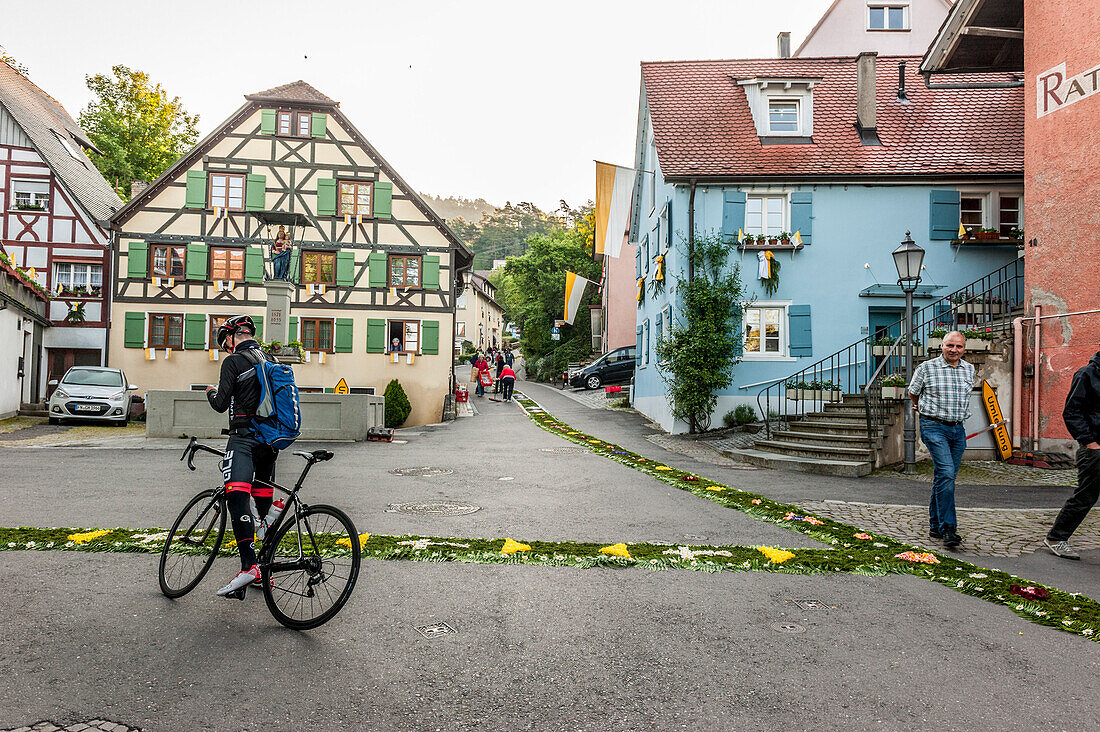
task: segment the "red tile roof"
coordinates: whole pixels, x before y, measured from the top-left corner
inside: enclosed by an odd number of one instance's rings
[[[248,101],[269,102],[294,102],[325,106],[339,106],[337,102],[323,94],[306,82],[299,80],[270,89],[250,94],[245,97]]]
[[[642,77],[651,116],[661,171],[665,178],[765,176],[771,178],[821,177],[1023,175],[1023,88],[968,90],[930,90],[916,73],[921,58],[880,56],[877,60],[877,127],[882,146],[862,146],[856,128],[856,58],[786,58],[747,60],[643,62]],[[736,80],[757,77],[814,77],[823,79],[813,89],[813,145],[762,145],[743,89]],[[906,78],[907,104],[897,101],[898,62],[907,61]],[[970,77],[975,80],[1007,81],[1004,74]]]

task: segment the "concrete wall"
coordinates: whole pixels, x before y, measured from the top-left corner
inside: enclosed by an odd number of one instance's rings
[[[826,13],[820,23],[796,50],[793,55],[798,57],[853,56],[863,51],[876,51],[884,55],[923,55],[932,41],[951,7],[943,0],[911,0],[901,4],[908,5],[910,23],[908,31],[868,31],[868,0],[838,0]]]
[[[1100,248],[1096,240],[1100,225],[1100,187],[1096,182],[1098,168],[1094,152],[1100,145],[1100,92],[1082,96],[1068,94],[1068,79],[1100,65],[1096,39],[1100,34],[1100,14],[1094,12],[1072,13],[1056,0],[1028,0],[1024,5],[1025,101],[1025,123],[1025,237],[1036,244],[1025,248],[1025,268],[1030,316],[1034,305],[1042,306],[1044,316],[1100,308],[1097,284],[1100,280]],[[1100,349],[1100,314],[1095,313],[1043,321],[1041,351],[1037,370],[1040,381],[1039,421],[1040,449],[1069,451],[1075,447],[1060,416],[1073,374]],[[1024,379],[1026,436],[1035,434],[1030,420],[1032,379]],[[1076,100],[1054,109],[1041,92],[1049,84],[1061,101]],[[1046,73],[1063,64],[1066,84],[1059,89]],[[1095,73],[1081,85],[1086,94],[1092,92],[1098,79]],[[1027,363],[1035,364],[1035,355],[1028,349]],[[1051,111],[1041,116],[1044,100]]]
[[[380,396],[363,395],[301,394],[302,426],[301,440],[364,440],[369,428],[384,426],[384,399]],[[148,437],[177,437],[182,434],[204,438],[221,437],[221,430],[228,426],[227,415],[214,412],[203,392],[154,390],[146,393],[147,424],[146,433]]]

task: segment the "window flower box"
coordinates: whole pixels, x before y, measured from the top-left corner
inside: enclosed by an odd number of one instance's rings
[[[893,355],[895,355],[903,357],[907,355],[908,348],[904,345],[900,345],[895,348],[892,344],[890,345],[872,345],[872,356],[885,356],[891,353],[892,348],[893,350]]]
[[[927,343],[928,350],[937,352],[942,350],[942,346],[944,338],[941,336],[936,337],[929,337]]]
[[[987,352],[992,350],[993,341],[984,339],[967,337],[966,340],[966,350],[969,352]]]
[[[786,388],[786,399],[791,400],[831,402],[839,402],[843,400],[843,392],[838,390],[808,389]]]
[[[908,390],[906,386],[882,386],[881,389],[882,398],[885,400],[903,400],[908,398]]]
[[[961,314],[974,315],[1001,315],[1004,311],[1004,304],[997,302],[968,302],[960,305],[957,311]]]

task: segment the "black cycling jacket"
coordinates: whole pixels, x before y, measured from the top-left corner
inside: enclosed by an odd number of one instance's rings
[[[1073,378],[1063,411],[1063,419],[1072,437],[1083,446],[1093,442],[1100,442],[1100,351],[1090,359],[1088,364],[1077,371]]]
[[[251,428],[251,422],[259,403],[261,392],[254,365],[242,352],[248,349],[260,349],[259,344],[254,340],[246,340],[236,346],[234,353],[228,356],[223,360],[220,373],[220,382],[216,390],[207,394],[209,402],[213,409],[220,413],[229,410],[229,429]]]

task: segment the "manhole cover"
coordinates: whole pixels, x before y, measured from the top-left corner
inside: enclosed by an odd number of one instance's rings
[[[779,622],[771,624],[771,628],[777,632],[791,634],[797,634],[805,632],[806,628],[794,622]]]
[[[457,631],[446,623],[443,622],[426,625],[418,626],[414,627],[421,635],[427,638],[434,638],[446,634],[456,633]]]
[[[468,514],[478,511],[481,507],[471,504],[446,501],[428,501],[422,502],[390,504],[384,511],[388,512],[429,516],[456,516]]]
[[[540,448],[540,451],[554,453],[565,453],[569,454],[574,453],[586,453],[590,451],[586,448],[580,447],[552,447],[550,448]]]
[[[455,471],[451,469],[427,466],[421,467],[395,468],[389,471],[391,474],[405,476],[421,476],[444,475],[451,474]]]

